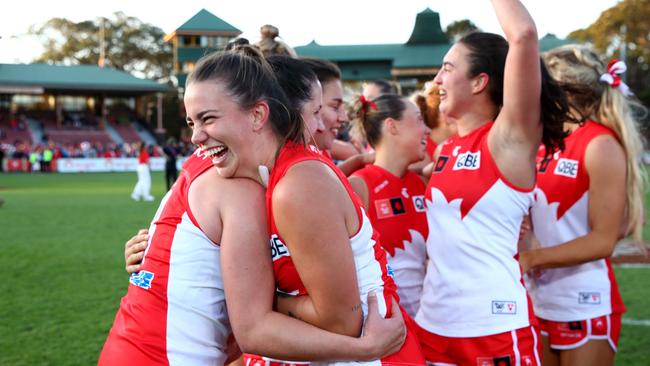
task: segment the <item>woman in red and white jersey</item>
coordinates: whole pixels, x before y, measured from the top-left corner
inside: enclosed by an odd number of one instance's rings
[[[527,280],[544,339],[544,364],[549,365],[613,365],[621,324],[621,315],[625,310],[609,259],[616,243],[621,236],[632,232],[635,239],[640,240],[643,215],[643,188],[640,167],[642,144],[630,106],[625,84],[621,82],[619,74],[624,71],[625,65],[615,60],[607,67],[601,63],[598,56],[586,47],[571,45],[551,50],[544,57],[550,74],[565,87],[576,119],[581,123],[565,123],[565,128],[572,133],[565,139],[566,149],[549,156],[541,148],[539,157],[537,199],[531,213],[536,249],[521,253],[520,261],[524,270],[533,269]]]
[[[456,122],[458,133],[439,147],[436,161],[426,193],[429,232],[427,247],[429,260],[420,307],[415,319],[421,329],[419,335],[427,362],[456,365],[506,364],[513,365],[539,365],[538,339],[532,307],[523,284],[522,273],[516,258],[520,226],[533,201],[533,190],[535,182],[535,159],[540,140],[552,149],[560,144],[564,135],[562,125],[567,109],[559,108],[555,93],[562,97],[562,90],[542,75],[537,34],[534,22],[522,4],[515,0],[492,0],[493,6],[506,38],[493,34],[477,32],[462,37],[444,57],[442,68],[434,79],[440,90],[440,111]]]
[[[367,100],[362,95],[356,106],[357,116],[353,121],[354,128],[359,131],[375,150],[376,158],[374,163],[355,172],[349,178],[350,184],[360,197],[373,226],[380,234],[381,243],[388,256],[388,263],[393,271],[400,298],[400,303],[410,316],[415,316],[419,306],[426,265],[426,254],[425,241],[428,234],[428,226],[425,212],[424,195],[426,186],[422,178],[408,169],[410,164],[423,160],[428,134],[418,107],[406,98],[393,94],[383,94],[372,100]]]
[[[186,106],[197,114],[214,113],[216,117],[208,127],[214,143],[200,147],[210,153],[219,174],[226,178],[238,177],[251,179],[267,186],[266,194],[269,232],[277,287],[285,296],[278,297],[277,309],[328,331],[358,337],[367,311],[366,297],[371,292],[376,292],[380,311],[385,316],[401,310],[395,300],[396,292],[394,283],[389,275],[385,255],[358,198],[343,175],[332,162],[304,143],[303,123],[299,115],[284,106],[275,94],[278,87],[266,61],[252,52],[245,53],[215,53],[201,60],[188,79],[185,97]],[[390,362],[406,364],[424,364],[414,333],[409,330],[404,344],[398,352],[374,363]]]
[[[184,165],[181,177],[161,203],[148,235],[138,235],[128,242],[126,247],[127,271],[134,272],[128,294],[124,297],[100,359],[100,365],[136,364],[141,365],[222,365],[227,359],[227,342],[231,326],[242,350],[278,358],[330,360],[347,359],[371,359],[388,353],[401,345],[400,318],[376,322],[378,310],[372,311],[365,328],[368,336],[358,339],[324,331],[272,311],[275,286],[269,253],[263,188],[254,181],[246,179],[225,179],[219,176],[213,162],[217,153],[212,147],[218,144],[210,133],[224,111],[204,108],[213,98],[207,93],[187,102],[188,124],[193,128],[192,141],[202,147]],[[275,99],[291,108],[299,108],[311,133],[319,126],[320,86],[314,74],[297,60],[278,58],[271,62],[277,75],[291,74],[293,83],[302,93],[285,102],[281,94]],[[259,358],[264,363],[269,363],[269,359]]]

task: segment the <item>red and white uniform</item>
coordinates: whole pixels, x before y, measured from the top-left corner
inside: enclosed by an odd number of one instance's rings
[[[428,235],[428,228],[424,195],[426,186],[420,177],[414,173],[408,172],[401,178],[376,165],[368,165],[362,169],[357,171],[353,175],[363,179],[368,189],[368,215],[373,227],[379,232],[381,245],[386,251],[389,264],[394,273],[394,279],[400,299],[400,303],[410,316],[415,316],[419,306],[426,266],[426,252],[425,239]]]
[[[539,152],[536,197],[536,201],[531,211],[534,234],[543,247],[549,247],[565,243],[590,232],[588,217],[589,192],[589,177],[585,167],[585,152],[589,143],[596,137],[604,135],[616,136],[614,132],[599,123],[588,121],[565,139],[566,150],[556,153],[551,157],[544,159],[545,152],[542,147]],[[536,314],[546,320],[562,322],[571,322],[595,318],[614,313],[621,313],[625,311],[609,258],[573,266],[540,270],[538,276],[526,278],[533,301]]]
[[[382,316],[390,314],[392,305],[391,298],[397,298],[396,287],[389,271],[384,250],[378,242],[378,234],[372,227],[359,198],[354,192],[343,174],[331,161],[320,154],[311,146],[305,147],[295,143],[289,142],[282,148],[276,161],[269,180],[266,197],[270,239],[277,289],[287,294],[298,295],[308,295],[306,290],[292,261],[290,251],[278,231],[273,218],[272,194],[275,187],[291,166],[306,160],[318,160],[330,167],[337,175],[343,184],[356,207],[360,223],[359,231],[349,239],[357,271],[357,279],[364,316],[367,316],[368,309],[367,302],[367,296],[370,291],[376,291],[379,311]],[[381,360],[366,362],[353,362],[348,364],[365,364],[370,365],[395,364],[399,363],[405,365],[424,364],[419,345],[412,327],[412,320],[404,313],[405,320],[409,329],[406,340],[400,351]],[[312,364],[345,364],[349,363],[320,363],[312,362]]]
[[[123,297],[113,325],[99,359],[99,365],[223,365],[226,360],[226,343],[231,331],[227,315],[223,283],[220,268],[220,246],[209,239],[201,229],[194,218],[187,201],[189,188],[193,180],[213,166],[210,159],[201,157],[195,153],[185,162],[181,176],[163,199],[149,229],[149,241],[140,272],[132,274],[127,294]]]
[[[429,233],[427,244],[429,261],[420,308],[415,320],[419,325],[430,332],[449,337],[476,337],[499,333],[529,326],[533,315],[522,279],[521,269],[516,258],[519,233],[522,221],[533,201],[533,190],[519,188],[511,184],[501,175],[488,149],[487,136],[493,123],[487,123],[463,137],[455,136],[444,143],[426,192]]]

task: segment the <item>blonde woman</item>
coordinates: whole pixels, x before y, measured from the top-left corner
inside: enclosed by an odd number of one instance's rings
[[[625,310],[616,282],[609,258],[618,239],[630,232],[635,239],[640,240],[643,216],[643,184],[640,164],[642,142],[626,95],[629,91],[619,78],[625,64],[614,60],[608,67],[600,61],[597,55],[585,47],[572,45],[551,50],[544,58],[550,72],[564,87],[571,103],[574,116],[581,123],[565,123],[565,128],[572,133],[565,141],[566,149],[545,158],[542,148],[538,166],[536,201],[531,213],[535,241],[540,248],[521,253],[520,262],[524,270],[534,269],[528,281],[535,311],[540,320],[543,338],[545,365],[613,365],[621,324],[621,315]]]

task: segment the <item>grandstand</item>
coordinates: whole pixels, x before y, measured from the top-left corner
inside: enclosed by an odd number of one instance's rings
[[[168,91],[168,87],[149,80],[140,79],[122,71],[90,65],[63,66],[40,64],[0,64],[0,144],[16,144],[20,143],[28,145],[52,143],[61,145],[76,144],[87,142],[104,145],[130,143],[143,140],[151,145],[156,142],[151,132],[153,128],[141,122],[150,101],[162,98],[162,93]],[[158,122],[158,130],[163,126],[159,115]]]

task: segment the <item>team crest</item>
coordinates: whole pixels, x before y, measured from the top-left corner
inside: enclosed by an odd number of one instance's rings
[[[435,173],[439,172],[443,170],[449,158],[448,156],[439,156],[439,157],[435,165],[434,170],[433,172]]]
[[[398,215],[404,214],[406,211],[403,201],[401,197],[394,197],[396,198],[384,199],[375,201],[375,205],[377,217],[379,219],[389,218]]]

